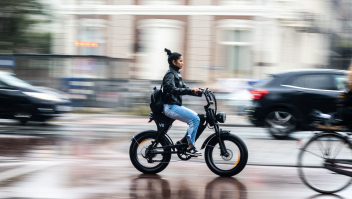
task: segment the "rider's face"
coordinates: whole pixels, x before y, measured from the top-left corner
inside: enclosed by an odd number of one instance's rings
[[[181,55],[180,57],[177,61],[173,61],[173,64],[179,68],[182,69],[184,63],[183,62],[183,58]]]

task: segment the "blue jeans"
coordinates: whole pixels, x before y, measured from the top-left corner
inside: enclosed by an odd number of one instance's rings
[[[182,106],[176,105],[174,105],[164,104],[164,111],[163,111],[166,116],[175,120],[179,120],[188,124],[189,126],[188,130],[187,131],[184,136],[187,138],[188,144],[193,144],[191,145],[195,146],[195,139],[200,121],[199,117],[198,116],[194,111]]]

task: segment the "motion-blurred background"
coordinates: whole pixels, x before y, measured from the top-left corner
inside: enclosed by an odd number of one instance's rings
[[[309,127],[308,112],[315,108],[327,114],[334,110],[336,97],[344,88],[345,71],[329,70],[289,72],[263,81],[269,74],[292,70],[313,68],[346,70],[350,66],[352,51],[352,0],[0,0],[0,198],[100,198],[199,198],[274,199],[351,198],[352,189],[348,189],[340,195],[318,195],[303,184],[297,172],[297,159],[302,142],[316,133],[302,128],[303,124]],[[248,147],[249,157],[245,170],[233,178],[219,178],[209,170],[204,162],[204,157],[193,158],[186,163],[175,156],[166,170],[156,175],[143,175],[133,167],[129,155],[131,140],[137,133],[150,129],[157,130],[154,122],[148,123],[150,95],[154,87],[160,87],[163,76],[168,69],[167,57],[164,48],[181,53],[185,64],[181,73],[188,87],[211,88],[218,100],[218,110],[227,114],[227,121],[221,127],[240,137]],[[205,97],[184,96],[183,105],[199,113],[204,113]],[[174,142],[183,138],[188,126],[176,120],[168,134]],[[318,182],[335,184],[332,172],[313,172]],[[212,129],[206,129],[196,144],[197,149],[207,142],[206,138],[214,133]],[[349,145],[335,145],[341,147],[350,152]],[[31,120],[41,121],[22,125]],[[53,118],[57,119],[47,123],[41,123]],[[323,157],[328,157],[317,147]],[[288,83],[282,86],[283,79]]]
[[[166,54],[163,50],[167,48],[180,53],[184,56],[185,66],[181,73],[189,87],[208,87],[216,91],[221,104],[229,114],[243,114],[245,107],[250,105],[250,95],[246,91],[253,84],[261,80],[268,74],[293,69],[317,68],[348,69],[352,52],[351,28],[352,24],[352,1],[346,0],[15,0],[1,0],[0,5],[0,69],[13,72],[19,77],[37,86],[45,86],[63,91],[71,100],[75,111],[92,112],[110,112],[128,114],[147,115],[149,111],[149,100],[152,87],[159,85],[168,67]],[[203,104],[197,98],[186,99],[183,104],[200,112]]]

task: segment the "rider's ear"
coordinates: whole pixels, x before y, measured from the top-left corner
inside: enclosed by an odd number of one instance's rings
[[[172,60],[173,65],[176,65],[176,61],[174,60]]]

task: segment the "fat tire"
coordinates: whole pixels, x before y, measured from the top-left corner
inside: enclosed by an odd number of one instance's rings
[[[162,160],[163,162],[154,167],[150,168],[146,167],[139,163],[137,155],[139,143],[147,139],[152,139],[156,140],[157,134],[148,132],[149,133],[144,133],[136,138],[134,138],[130,146],[129,155],[130,155],[130,159],[135,168],[141,172],[145,174],[155,174],[160,172],[164,170],[168,165],[171,159],[171,153],[167,154],[163,154],[163,158]],[[165,146],[169,144],[165,141],[165,139],[160,138],[158,142],[162,145],[160,146]],[[172,150],[170,149],[164,149],[164,151],[168,152]]]
[[[225,177],[230,177],[236,175],[242,171],[246,165],[248,160],[248,151],[246,146],[242,139],[235,135],[231,134],[224,134],[226,135],[222,135],[222,138],[225,142],[225,140],[230,141],[236,144],[239,149],[240,153],[240,160],[238,164],[232,169],[228,170],[223,170],[219,168],[216,167],[213,161],[212,152],[215,145],[218,144],[218,137],[216,136],[210,140],[205,150],[205,160],[208,167],[212,172],[220,176]]]

